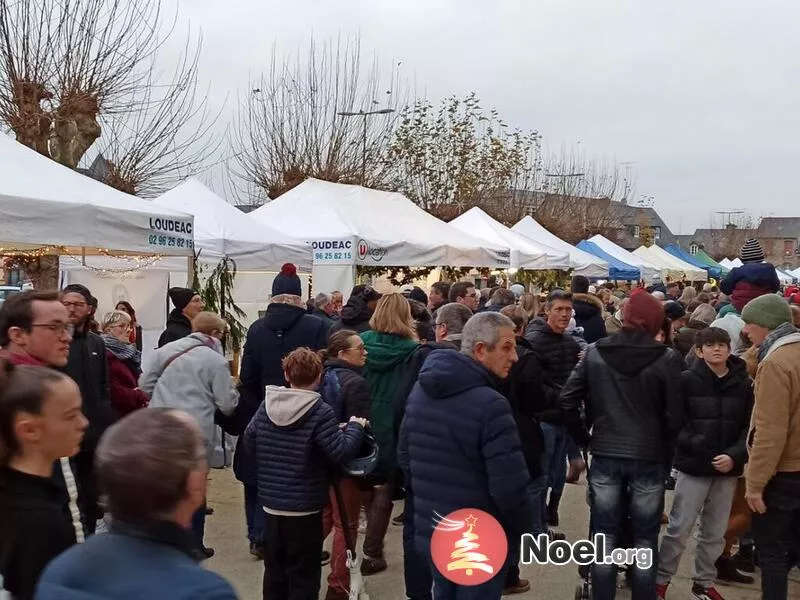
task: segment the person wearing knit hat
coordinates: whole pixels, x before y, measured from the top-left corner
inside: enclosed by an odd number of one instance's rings
[[[750,301],[765,294],[774,294],[780,290],[780,284],[775,267],[766,261],[764,253],[758,241],[754,239],[748,239],[740,251],[740,258],[743,262],[743,266],[732,269],[720,284],[720,292],[730,296],[732,308],[726,307],[719,315],[724,316],[732,310],[740,313],[746,304]]]
[[[168,290],[168,296],[174,307],[168,316],[166,328],[159,337],[158,349],[169,343],[189,336],[192,332],[191,320],[205,308],[202,298],[193,289],[182,287],[173,287]]]
[[[273,281],[272,288],[272,298],[281,295],[292,295],[302,297],[302,287],[300,279],[297,274],[297,270],[295,265],[291,263],[285,263],[278,274]]]
[[[656,552],[664,502],[665,475],[673,457],[677,437],[683,424],[680,368],[670,355],[666,346],[656,341],[665,317],[663,304],[643,289],[634,292],[625,306],[622,330],[589,346],[564,387],[559,399],[559,407],[568,431],[579,446],[586,447],[590,440],[593,455],[588,478],[591,502],[591,521],[594,532],[617,539],[621,536],[621,521],[610,515],[633,514],[632,524],[638,547],[650,548]],[[595,597],[614,598],[618,571],[612,565],[594,564],[591,569]],[[656,598],[656,568],[641,569],[633,575],[633,598]]]
[[[789,564],[787,553],[797,541],[797,534],[800,523],[800,384],[800,332],[793,326],[791,312],[786,300],[777,295],[771,294],[754,299],[743,308],[742,317],[746,324],[743,331],[758,348],[758,368],[754,382],[755,402],[747,437],[749,460],[745,468],[746,500],[753,513],[753,530],[758,553],[763,598],[787,598],[787,583]]]

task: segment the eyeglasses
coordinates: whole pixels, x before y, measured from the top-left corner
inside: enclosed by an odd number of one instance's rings
[[[68,302],[64,301],[63,303],[62,301],[63,306],[69,309],[70,308],[79,308],[77,309],[85,308],[89,305],[87,302]]]
[[[364,351],[365,349],[365,345],[363,344],[359,344],[361,345],[353,346],[348,348],[347,351]]]
[[[45,324],[32,324],[31,327],[34,328],[42,328],[49,329],[52,333],[62,334],[70,331],[70,324],[66,323],[47,323]]]

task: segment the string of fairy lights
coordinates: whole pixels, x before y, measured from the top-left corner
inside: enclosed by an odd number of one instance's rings
[[[146,255],[134,255],[116,254],[106,248],[99,248],[95,250],[96,254],[124,263],[120,266],[97,266],[86,262],[84,256],[76,256],[70,253],[65,246],[48,246],[32,248],[14,248],[0,247],[0,257],[15,259],[33,259],[56,255],[70,259],[81,267],[104,276],[123,276],[127,274],[135,274],[141,271],[152,267],[164,258],[164,254]]]

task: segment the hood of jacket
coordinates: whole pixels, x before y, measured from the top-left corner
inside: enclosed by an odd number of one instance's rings
[[[499,388],[499,379],[481,365],[471,358],[454,350],[442,349],[432,351],[425,361],[420,371],[418,382],[429,397],[434,398],[445,398],[461,394],[475,388],[484,387]]]
[[[211,348],[222,355],[222,346],[219,340],[211,336],[201,333],[196,332],[168,344],[170,352],[167,357],[173,356],[181,352],[188,350],[197,346],[205,346]]]
[[[418,342],[397,335],[368,331],[361,335],[368,350],[367,365],[370,371],[375,372],[389,371],[406,361],[409,357],[419,346]]]
[[[272,303],[268,305],[264,318],[266,327],[274,331],[286,331],[291,329],[301,318],[307,314],[303,308],[288,304],[278,303]]]
[[[573,306],[575,313],[576,320],[586,320],[595,316],[602,315],[604,309],[602,301],[598,298],[590,294],[584,294],[581,293],[573,295]]]
[[[299,423],[321,399],[320,394],[314,391],[289,388],[271,385],[266,387],[265,402],[265,409],[268,417],[277,427],[288,427]]]
[[[612,336],[598,341],[595,346],[602,359],[614,370],[626,376],[634,376],[655,362],[667,352],[667,347],[654,339],[644,332],[628,330],[623,330]]]
[[[341,317],[342,324],[346,326],[353,326],[370,320],[373,314],[364,300],[360,296],[355,296],[348,299],[347,304],[342,308]]]

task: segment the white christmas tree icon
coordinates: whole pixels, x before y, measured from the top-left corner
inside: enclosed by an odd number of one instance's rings
[[[476,551],[480,548],[479,537],[474,531],[475,526],[477,523],[477,518],[470,514],[461,525],[467,528],[462,534],[460,539],[454,543],[454,550],[449,557],[453,560],[447,564],[447,571],[464,570],[467,576],[473,575],[475,569],[483,571],[489,574],[493,574],[494,570],[492,566],[488,564],[489,558],[484,554]]]

